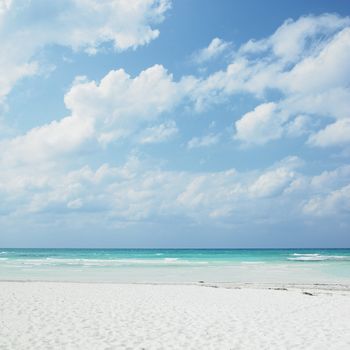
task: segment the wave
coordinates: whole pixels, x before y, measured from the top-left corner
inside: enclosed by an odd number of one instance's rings
[[[320,254],[316,253],[294,253],[290,255],[297,256],[320,256]]]
[[[200,261],[182,260],[178,258],[149,259],[87,259],[81,258],[71,259],[49,258],[45,258],[43,259],[18,259],[9,261],[9,265],[12,262],[18,264],[22,264],[22,266],[57,266],[64,267],[62,266],[77,267],[107,267],[130,266],[162,266],[185,265],[190,266],[194,265],[198,265],[209,264],[205,261]],[[0,258],[0,260],[7,260],[7,258]]]
[[[313,254],[301,254],[295,253],[290,255],[294,256],[292,257],[288,257],[287,260],[294,261],[350,261],[350,256],[335,255],[331,255]]]

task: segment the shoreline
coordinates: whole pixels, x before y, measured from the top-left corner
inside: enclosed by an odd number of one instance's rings
[[[222,281],[218,282],[207,282],[203,281],[193,282],[153,282],[149,281],[141,282],[129,282],[107,281],[87,281],[55,280],[0,280],[0,284],[5,283],[37,283],[44,284],[42,283],[57,284],[79,284],[86,285],[90,284],[95,285],[109,285],[126,286],[130,285],[159,286],[196,286],[229,289],[251,289],[274,290],[293,290],[310,289],[324,291],[335,291],[350,292],[350,284],[338,283],[282,283],[268,282],[264,283],[258,282],[226,282]]]

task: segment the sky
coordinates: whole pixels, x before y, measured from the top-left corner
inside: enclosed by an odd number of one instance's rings
[[[205,248],[350,247],[350,3],[339,0],[282,1],[180,0],[0,0],[0,247],[72,247]]]

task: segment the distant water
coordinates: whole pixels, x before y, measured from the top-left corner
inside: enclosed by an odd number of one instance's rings
[[[207,281],[212,282],[293,283],[343,283],[350,284],[350,249],[199,249],[4,249],[0,249],[0,280],[34,280],[67,281],[122,282],[157,282],[162,283]]]

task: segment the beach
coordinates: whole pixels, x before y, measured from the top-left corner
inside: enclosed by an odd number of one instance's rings
[[[0,286],[0,349],[158,349],[323,349],[346,350],[350,348],[350,293],[347,287],[317,286],[270,286],[226,284],[221,285],[201,283],[189,284],[128,284],[106,283],[38,282],[11,282],[1,281]]]
[[[0,350],[55,349],[87,350],[112,349],[235,349],[252,350],[309,349],[350,350],[350,249],[278,249],[270,250],[208,249],[5,249],[0,250]]]

